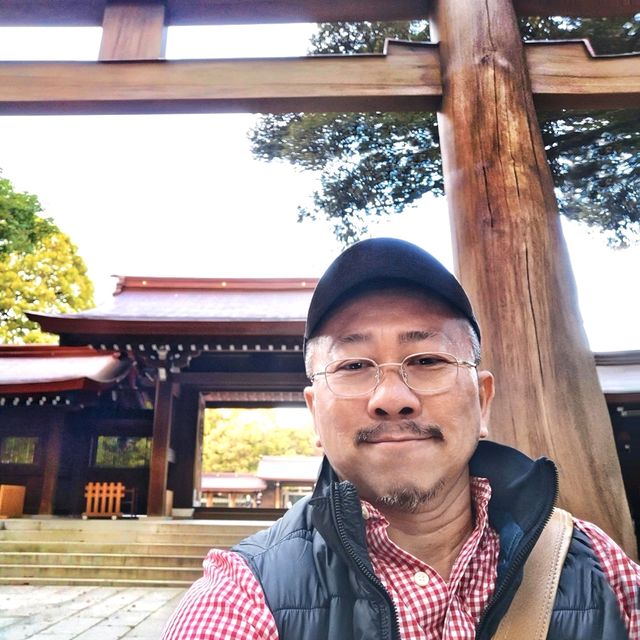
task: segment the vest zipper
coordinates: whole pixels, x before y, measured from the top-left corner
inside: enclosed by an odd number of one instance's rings
[[[484,610],[476,631],[476,637],[480,639],[484,624],[491,610],[502,597],[531,552],[544,528],[552,517],[553,510],[558,498],[559,487],[558,474],[557,470],[554,465],[555,487],[551,507],[542,522],[536,527],[535,531],[528,544],[517,553],[510,565],[499,588],[494,593]]]
[[[363,575],[373,584],[390,606],[392,619],[392,633],[394,638],[401,640],[400,629],[396,607],[381,581],[359,556],[353,548],[346,533],[342,511],[342,498],[338,484],[334,482],[331,486],[331,497],[337,530],[340,540],[345,551]]]

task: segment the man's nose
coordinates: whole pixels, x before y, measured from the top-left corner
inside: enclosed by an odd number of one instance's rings
[[[371,394],[369,405],[369,412],[379,418],[386,416],[393,417],[413,415],[419,411],[420,402],[416,393],[405,384],[399,367],[389,367],[380,370],[380,382]]]

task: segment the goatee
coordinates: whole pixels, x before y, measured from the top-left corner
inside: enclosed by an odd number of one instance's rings
[[[386,509],[391,509],[408,513],[415,513],[423,505],[433,500],[439,495],[445,484],[443,480],[440,480],[432,487],[426,490],[413,486],[393,488],[387,493],[381,496],[376,497],[374,501],[375,506],[380,507],[383,511]]]

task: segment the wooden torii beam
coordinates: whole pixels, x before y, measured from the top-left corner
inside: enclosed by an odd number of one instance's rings
[[[431,3],[427,0],[351,0],[347,2],[328,2],[324,0],[165,0],[157,3],[166,8],[166,25],[263,23],[361,21],[391,21],[427,18]],[[0,0],[0,19],[3,24],[16,26],[33,25],[67,25],[84,26],[101,25],[106,7],[114,3],[110,0]],[[587,17],[631,16],[640,9],[640,0],[514,0],[513,5],[518,15],[553,15]],[[148,4],[154,0],[119,0],[119,4],[131,7]]]
[[[327,56],[272,59],[120,61],[110,64],[90,62],[0,62],[0,114],[66,114],[224,112],[354,111],[391,110],[399,111],[436,110],[441,103],[442,89],[439,52],[436,44],[389,41],[383,55]],[[528,43],[524,49],[536,106],[540,108],[607,108],[640,106],[640,55],[596,56],[584,41],[566,41],[554,43]]]
[[[463,3],[456,0],[328,3],[317,0],[270,2],[264,0],[197,3],[200,18],[213,22],[293,20],[386,19],[424,17],[426,7],[440,44],[434,45],[391,44],[386,56],[318,57],[297,60],[161,61],[166,25],[189,21],[187,0],[168,0],[166,4],[60,0],[56,17],[45,15],[47,3],[0,0],[0,23],[25,21],[28,4],[44,20],[63,22],[64,15],[86,22],[89,8],[105,18],[100,63],[0,63],[0,113],[125,113],[136,112],[438,109],[446,188],[453,223],[457,270],[480,314],[488,365],[497,375],[499,392],[492,422],[493,436],[535,455],[546,454],[558,461],[561,471],[561,502],[572,511],[601,525],[635,556],[635,543],[606,407],[581,322],[568,257],[560,229],[553,187],[534,111],[534,99],[540,107],[640,106],[640,74],[637,56],[595,58],[581,43],[521,44],[515,11],[580,15],[622,15],[638,10],[640,0],[493,0]],[[149,514],[160,515],[163,509],[162,481],[149,495]],[[152,456],[152,476],[166,475],[166,455]]]
[[[120,61],[107,64],[92,62],[0,62],[0,114],[65,114],[222,112],[357,111],[386,110],[404,111],[435,110],[441,105],[442,91],[439,50],[436,44],[389,41],[383,55],[328,56],[270,59]],[[586,41],[564,41],[555,43],[529,43],[524,47],[535,103],[540,108],[607,108],[640,106],[640,54],[613,56],[596,56]],[[103,45],[102,50],[115,56],[115,48]],[[134,40],[117,38],[128,46]]]

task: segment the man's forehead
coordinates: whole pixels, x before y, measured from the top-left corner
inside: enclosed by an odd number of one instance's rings
[[[430,329],[408,329],[410,330],[401,329],[396,332],[395,337],[399,344],[423,341],[440,335],[441,331]],[[373,331],[360,331],[343,334],[325,336],[330,339],[333,344],[342,345],[368,343],[374,338]]]
[[[373,349],[377,349],[383,344],[387,347],[394,346],[403,351],[406,349],[412,353],[420,351],[435,351],[450,350],[453,346],[462,336],[457,336],[458,330],[448,325],[444,330],[429,328],[419,328],[409,329],[403,328],[373,327],[368,330],[342,332],[330,330],[321,334],[313,339],[315,346],[314,352],[322,354],[330,359],[334,359],[355,353],[362,355]]]

